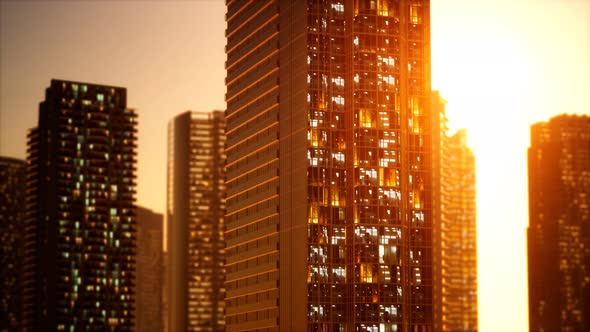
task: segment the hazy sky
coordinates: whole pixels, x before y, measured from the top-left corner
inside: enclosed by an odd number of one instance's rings
[[[432,37],[432,83],[447,100],[451,128],[466,127],[477,159],[479,282],[479,314],[481,331],[524,331],[528,329],[526,262],[526,228],[528,221],[526,150],[529,143],[529,124],[563,113],[590,113],[590,0],[431,0]],[[36,2],[0,1],[0,155],[25,158],[27,129],[36,125],[38,106],[52,78],[108,84],[127,87],[129,106],[137,109],[139,116],[139,168],[138,203],[159,212],[165,212],[166,137],[167,123],[172,117],[188,109],[205,111],[225,108],[224,0],[196,0],[192,1],[140,2],[43,1]]]

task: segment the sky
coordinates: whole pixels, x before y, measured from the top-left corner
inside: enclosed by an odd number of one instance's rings
[[[526,260],[526,228],[528,221],[526,150],[529,144],[530,124],[564,113],[590,114],[590,0],[431,0],[432,85],[448,101],[447,110],[451,129],[468,128],[469,142],[476,155],[477,172],[479,319],[480,331],[528,331]],[[128,88],[128,106],[136,109],[139,116],[138,179],[138,204],[165,213],[167,123],[172,117],[187,110],[205,111],[225,108],[224,0],[95,2],[91,1],[1,1],[0,5],[0,155],[25,159],[27,130],[36,125],[39,102],[43,101],[45,89],[53,78],[122,86]]]

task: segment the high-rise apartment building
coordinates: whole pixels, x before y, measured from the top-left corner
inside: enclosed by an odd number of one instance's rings
[[[225,153],[225,123],[223,111],[205,112],[194,112],[188,111],[175,117],[169,124],[168,193],[167,241],[169,269],[168,291],[169,331],[218,331],[225,329],[224,308],[224,233],[225,194],[224,175]]]
[[[163,332],[163,320],[162,311],[163,301],[162,297],[163,289],[163,218],[162,214],[156,213],[149,209],[138,206],[136,211],[137,227],[136,291],[136,330],[143,332]]]
[[[477,296],[476,205],[475,158],[466,141],[467,137],[465,130],[460,130],[449,137],[445,107],[446,102],[436,90],[432,95],[433,101],[432,110],[433,122],[432,140],[433,194],[433,265],[434,331],[478,331]]]
[[[51,331],[96,330],[131,330],[134,326],[136,234],[135,226],[136,113],[126,107],[126,88],[58,80],[52,80],[46,91],[45,100],[40,104],[38,126],[30,131],[28,141],[27,202],[25,230],[24,307],[24,325],[27,330]]]
[[[337,330],[400,331],[432,331],[432,266],[430,124],[430,6],[429,0],[302,0],[246,1],[228,0],[227,5],[226,119],[227,123],[226,304],[226,322],[228,331],[249,329],[331,331]]]
[[[590,331],[590,116],[561,115],[552,118],[547,122],[536,123],[531,128],[531,145],[528,151],[529,202],[528,253],[529,322],[531,331]]]
[[[23,230],[25,203],[26,161],[7,157],[0,157],[0,331],[14,331],[19,329],[22,318],[22,290]]]

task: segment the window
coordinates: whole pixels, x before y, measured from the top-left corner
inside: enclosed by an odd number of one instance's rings
[[[417,4],[414,4],[410,5],[410,22],[413,24],[421,24],[421,14],[420,16],[421,9],[419,5]]]

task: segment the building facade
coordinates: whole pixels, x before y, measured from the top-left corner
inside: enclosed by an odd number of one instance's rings
[[[433,174],[433,224],[434,312],[434,331],[478,331],[477,288],[477,256],[476,207],[476,171],[474,154],[467,145],[467,132],[463,129],[449,136],[445,108],[446,102],[437,90],[432,92],[432,100],[433,132],[432,136]]]
[[[169,265],[168,295],[169,331],[218,331],[225,329],[224,307],[224,238],[225,188],[224,184],[225,144],[225,126],[223,111],[205,112],[189,112],[178,115],[169,123],[168,190],[167,244]]]
[[[590,122],[589,116],[559,115],[546,122],[535,123],[531,128],[531,145],[528,151],[529,202],[528,253],[529,319],[530,331],[585,331],[590,329]]]
[[[137,254],[136,265],[137,269],[136,276],[136,331],[149,332],[162,332],[164,327],[163,324],[162,308],[163,304],[163,279],[164,275],[163,254],[163,215],[142,207],[138,206],[136,211],[137,225]]]
[[[135,229],[136,113],[126,107],[126,88],[57,80],[52,80],[46,91],[45,99],[40,105],[38,126],[29,132],[28,141],[27,202],[25,229],[24,292],[24,325],[27,330],[132,330],[134,326],[136,233]]]
[[[0,157],[0,331],[13,331],[18,329],[22,320],[22,280],[23,242],[24,236],[23,229],[25,205],[26,161],[7,157]]]
[[[433,322],[432,291],[432,226],[430,138],[430,1],[380,0],[284,0],[248,2],[229,0],[227,4],[226,119],[227,123],[226,318],[228,331],[248,329],[331,331],[340,330],[397,331],[431,331]]]

